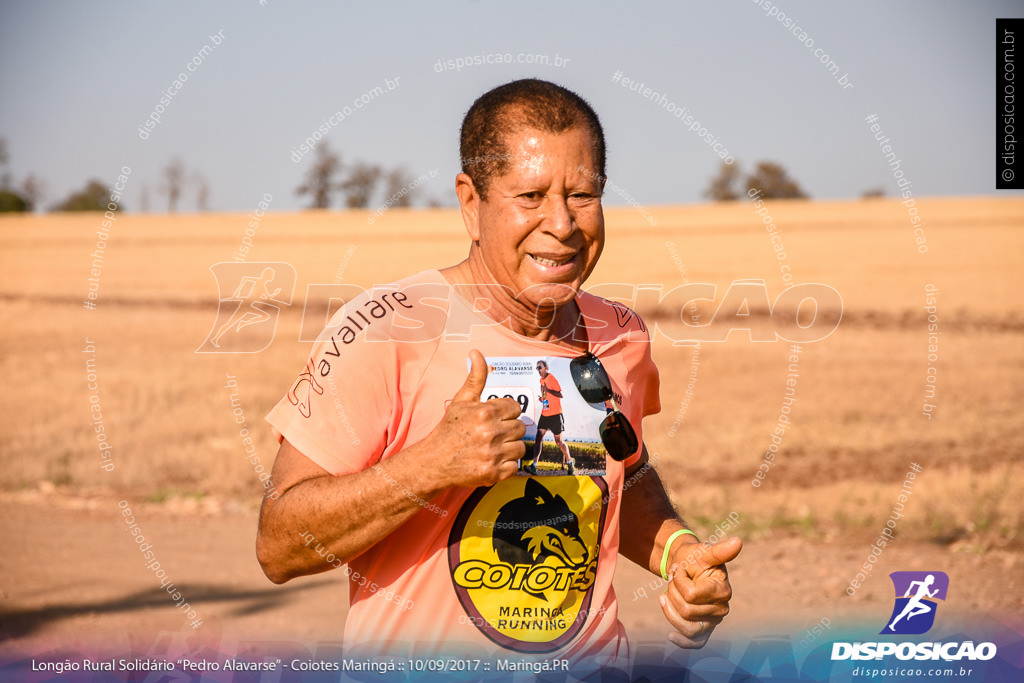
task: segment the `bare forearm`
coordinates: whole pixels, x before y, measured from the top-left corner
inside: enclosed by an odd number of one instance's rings
[[[518,403],[510,398],[480,400],[488,372],[484,356],[476,349],[470,351],[471,369],[463,386],[448,404],[441,422],[422,440],[366,470],[335,477],[285,439],[280,446],[271,477],[282,493],[276,500],[264,498],[257,537],[257,556],[266,576],[279,584],[297,576],[321,572],[356,557],[407,521],[440,492],[455,487],[470,489],[491,485],[516,473],[518,459],[523,458],[525,428]],[[323,557],[332,554],[333,564]]]
[[[392,532],[418,512],[440,489],[431,479],[418,471],[415,446],[365,470],[345,476],[322,476],[304,480],[285,490],[277,500],[264,500],[257,540],[257,554],[264,571],[273,582],[281,583],[295,577],[326,571],[357,556]],[[336,557],[336,564],[330,564],[324,558],[329,552]]]
[[[686,527],[685,522],[680,518],[669,499],[659,475],[648,463],[627,476],[622,497],[620,517],[620,541],[619,552],[628,559],[656,574],[660,574],[660,567],[666,541],[673,532]]]

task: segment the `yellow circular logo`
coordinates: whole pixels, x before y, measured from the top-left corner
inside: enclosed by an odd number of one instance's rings
[[[490,639],[503,647],[521,652],[542,653],[554,651],[568,644],[582,629],[589,611],[605,517],[606,483],[602,477],[514,477],[475,491],[463,505],[453,525],[449,543],[449,562],[453,584],[468,619]]]

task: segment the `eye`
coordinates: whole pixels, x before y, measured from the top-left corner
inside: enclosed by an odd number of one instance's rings
[[[569,195],[569,200],[576,204],[587,204],[599,198],[599,195],[592,194],[587,192],[574,192]]]
[[[528,191],[515,196],[520,205],[532,209],[539,208],[544,200],[544,194],[540,191]]]

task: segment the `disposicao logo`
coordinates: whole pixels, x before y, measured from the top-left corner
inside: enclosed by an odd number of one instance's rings
[[[921,572],[907,571],[900,571],[889,574],[894,586],[896,598],[892,613],[885,627],[879,634],[917,635],[926,633],[933,626],[938,604],[937,600],[946,600],[949,584],[948,574],[938,571]]]
[[[217,316],[207,337],[195,353],[257,353],[267,348],[275,336],[278,317],[282,308],[291,305],[297,273],[291,264],[282,262],[220,262],[209,267],[217,282],[219,297]]]
[[[920,635],[930,630],[934,623],[939,600],[946,600],[949,584],[949,575],[939,571],[902,571],[889,574],[895,589],[895,600],[893,610],[880,635]],[[834,642],[830,660],[879,660],[892,655],[901,660],[911,660],[928,661],[989,660],[996,656],[997,650],[996,645],[990,642],[975,643],[971,641],[953,642]]]

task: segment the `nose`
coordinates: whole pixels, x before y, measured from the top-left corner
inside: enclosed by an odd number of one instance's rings
[[[551,195],[549,198],[551,208],[545,220],[545,227],[548,232],[562,242],[566,241],[576,229],[575,221],[570,211],[565,197],[558,195]]]

